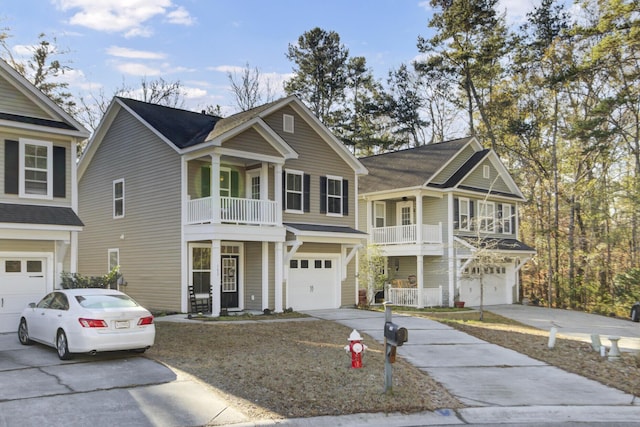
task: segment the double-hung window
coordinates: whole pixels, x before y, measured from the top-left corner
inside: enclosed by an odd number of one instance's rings
[[[494,202],[479,201],[479,227],[480,231],[484,232],[493,233],[495,229],[495,206]]]
[[[113,181],[113,218],[120,218],[124,217],[125,213],[125,192],[124,179],[120,179]]]
[[[514,210],[513,205],[504,203],[499,205],[498,206],[498,213],[499,228],[498,232],[506,234],[512,234],[513,232],[512,222],[514,218],[513,214]]]
[[[327,187],[326,191],[327,197],[327,213],[335,215],[342,215],[343,211],[342,206],[343,196],[342,194],[343,182],[341,177],[327,176]]]
[[[53,198],[52,170],[53,166],[52,145],[50,142],[25,139],[21,139],[19,156],[20,162],[19,189],[19,194],[21,197],[42,198]]]
[[[386,203],[382,201],[375,201],[374,204],[374,227],[378,228],[386,226]]]
[[[464,198],[460,198],[458,204],[459,202],[458,222],[459,226],[459,230],[468,231],[470,230],[470,222],[471,217],[470,212],[470,203],[469,199]]]
[[[285,201],[286,205],[285,207],[286,211],[303,213],[303,199],[304,195],[303,180],[304,176],[303,172],[290,170],[287,170],[285,176]]]

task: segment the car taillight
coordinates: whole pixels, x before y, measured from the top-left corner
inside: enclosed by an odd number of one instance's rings
[[[148,317],[143,317],[139,319],[138,324],[138,326],[148,325],[153,324],[153,316],[146,316]]]
[[[103,320],[99,319],[94,319],[80,318],[78,319],[82,327],[89,328],[104,328],[108,327],[107,323]]]

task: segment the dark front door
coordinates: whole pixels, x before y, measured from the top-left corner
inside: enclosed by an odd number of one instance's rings
[[[238,280],[238,273],[239,255],[222,255],[221,258],[221,308],[239,308]]]

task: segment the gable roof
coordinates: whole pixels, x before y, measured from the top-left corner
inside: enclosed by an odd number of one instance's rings
[[[83,139],[89,137],[90,133],[87,129],[62,108],[54,102],[2,59],[0,59],[0,78],[4,79],[14,88],[25,97],[39,109],[48,116],[47,118],[41,117],[33,117],[12,112],[6,112],[0,113],[0,125],[5,125],[11,127],[26,128],[43,127],[45,131],[78,137]]]
[[[459,139],[376,155],[368,157],[360,158],[361,163],[369,170],[369,175],[364,177],[359,180],[360,193],[418,187],[423,186],[442,169],[443,165],[447,164],[456,154],[471,142],[473,138],[469,137]]]

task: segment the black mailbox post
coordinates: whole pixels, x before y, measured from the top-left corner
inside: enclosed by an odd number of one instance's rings
[[[384,390],[386,394],[392,391],[392,365],[395,361],[396,353],[396,348],[403,345],[408,339],[408,333],[407,329],[392,322],[391,308],[390,304],[385,303],[385,322],[384,326],[385,350],[385,386]]]
[[[384,335],[387,340],[387,343],[393,346],[402,346],[408,339],[408,333],[407,329],[403,327],[399,327],[398,325],[391,322],[385,322],[385,326]]]

